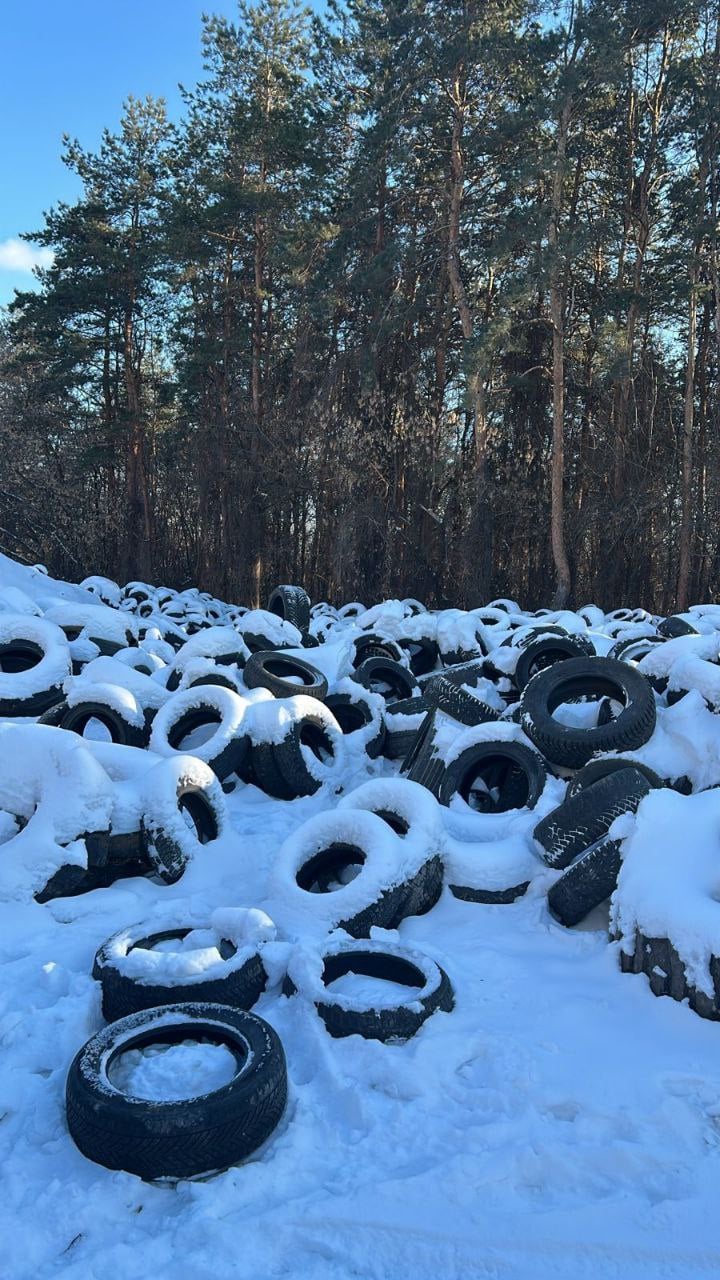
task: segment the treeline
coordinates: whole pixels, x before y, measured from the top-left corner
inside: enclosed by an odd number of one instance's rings
[[[277,581],[301,581],[314,598],[373,600],[399,594],[470,606],[501,593],[525,603],[642,603],[667,611],[720,590],[720,227],[720,0],[330,0],[326,17],[314,17],[289,0],[240,3],[238,21],[204,20],[204,81],[184,91],[185,118],[173,125],[160,100],[128,101],[118,134],[106,133],[95,153],[67,138],[64,158],[83,183],[78,203],[54,207],[31,238],[55,252],[38,291],[18,294],[0,335],[0,407],[3,453],[0,507],[2,549],[73,578],[92,570],[183,585],[191,581],[228,599],[253,601]]]

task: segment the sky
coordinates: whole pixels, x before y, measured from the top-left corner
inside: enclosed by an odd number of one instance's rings
[[[194,84],[202,73],[200,38],[202,12],[235,17],[236,0],[21,0],[0,0],[0,307],[12,299],[14,289],[32,286],[31,267],[39,250],[18,240],[19,234],[42,227],[43,212],[62,199],[72,201],[79,193],[79,183],[61,162],[62,135],[68,133],[89,149],[97,145],[104,127],[116,128],[127,95],[165,97],[171,117],[179,116],[181,104],[177,83]],[[320,9],[322,0],[312,0],[313,7]]]

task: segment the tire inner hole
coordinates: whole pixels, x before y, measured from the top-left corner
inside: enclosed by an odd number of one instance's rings
[[[222,721],[221,714],[211,707],[202,707],[187,713],[179,718],[169,730],[167,736],[168,743],[174,750],[190,751],[203,745],[213,736]]]
[[[366,861],[366,854],[360,847],[344,842],[334,842],[326,848],[319,851],[304,864],[296,874],[296,882],[301,889],[313,893],[330,893],[341,889],[357,877]]]
[[[530,792],[529,780],[523,769],[508,757],[492,756],[469,767],[464,774],[457,791],[472,810],[481,813],[499,813],[526,806]]]

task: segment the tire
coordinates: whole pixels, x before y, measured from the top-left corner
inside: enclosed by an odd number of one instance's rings
[[[440,894],[442,882],[442,862],[439,855],[424,845],[404,845],[386,821],[374,812],[344,805],[332,811],[321,813],[310,819],[287,839],[273,870],[274,893],[294,909],[312,914],[316,922],[330,929],[343,929],[354,937],[368,937],[373,927],[395,929],[408,915],[424,913]]]
[[[325,698],[325,704],[335,718],[346,740],[354,740],[355,733],[364,741],[364,751],[371,760],[381,755],[386,731],[383,717],[379,715],[366,697],[363,687],[352,681],[357,693],[334,691]]]
[[[567,635],[568,636],[544,636],[523,647],[519,655],[514,676],[515,684],[519,690],[524,689],[532,677],[540,671],[569,658],[595,656],[592,644],[580,637]]]
[[[420,637],[416,638],[401,638],[398,642],[399,646],[407,658],[411,672],[417,677],[431,673],[434,669],[437,663],[439,655],[439,649],[436,641],[427,637]]]
[[[597,752],[634,750],[643,745],[652,735],[656,721],[656,708],[653,690],[643,675],[632,666],[617,660],[596,657],[592,658],[571,658],[539,673],[526,687],[521,697],[521,724],[528,736],[547,759],[554,764],[579,769]],[[560,704],[590,694],[609,697],[624,704],[624,708],[612,723],[588,728],[569,727],[553,719],[552,713]]]
[[[323,700],[328,692],[328,682],[324,675],[309,663],[295,656],[291,657],[276,651],[265,651],[252,654],[245,666],[243,676],[245,684],[249,689],[266,688],[277,698],[295,696],[300,693]],[[299,685],[289,678],[295,676],[303,682]]]
[[[337,1038],[357,1034],[367,1039],[405,1041],[415,1035],[427,1018],[437,1011],[451,1012],[454,1006],[454,994],[448,975],[435,961],[416,951],[391,944],[364,942],[341,942],[328,946],[322,954],[322,972],[317,978],[298,980],[300,993],[313,1002],[330,1035]],[[326,987],[349,971],[410,987],[411,993],[406,1001],[374,1008],[346,996],[337,1001]],[[288,996],[299,991],[292,978],[287,977],[283,991]]]
[[[354,672],[353,677],[358,683],[372,692],[379,693],[389,705],[393,702],[412,698],[418,687],[416,679],[408,669],[392,659],[376,656],[365,659]]]
[[[93,719],[98,720],[109,732],[112,742],[119,745],[135,747],[143,747],[147,745],[149,735],[145,722],[140,727],[117,709],[103,702],[87,699],[67,707],[59,722],[59,727],[82,736],[89,722]]]
[[[108,1168],[133,1173],[145,1180],[189,1178],[221,1170],[244,1161],[270,1137],[284,1113],[287,1097],[287,1070],[281,1042],[273,1029],[256,1015],[218,1004],[193,1002],[145,1010],[107,1026],[84,1045],[71,1064],[66,1083],[66,1112],[69,1132],[79,1150],[89,1159]],[[178,1101],[144,1100],[118,1091],[107,1076],[119,1054],[152,1043],[176,1043],[200,1035],[231,1048],[243,1065],[228,1085],[199,1097]]]
[[[196,854],[201,846],[212,842],[222,833],[225,821],[224,796],[219,782],[207,765],[192,756],[181,756],[162,761],[149,770],[144,781],[144,800],[141,827],[142,837],[153,872],[163,883],[173,884],[181,877],[189,860]],[[182,815],[184,810],[192,822],[192,830]]]
[[[478,742],[463,751],[459,757],[446,766],[439,790],[439,802],[447,807],[455,795],[460,795],[470,807],[477,811],[497,813],[519,808],[533,808],[542,794],[547,776],[543,760],[538,754],[521,743],[505,740]],[[480,778],[482,789],[473,789],[473,784]],[[470,803],[471,794],[475,802]]]
[[[694,627],[682,618],[673,615],[664,619],[658,624],[657,629],[658,635],[666,639],[678,638],[682,636],[695,635],[699,634]]]
[[[411,750],[425,715],[429,708],[424,698],[410,698],[393,703],[386,709],[385,726],[385,740],[382,753],[386,759],[403,760]],[[413,718],[414,724],[410,727],[395,727],[402,718]]]
[[[220,781],[242,770],[249,749],[248,738],[244,725],[247,701],[233,691],[218,685],[208,685],[198,689],[187,689],[176,694],[167,701],[155,715],[149,741],[150,750],[166,757],[191,754],[209,766]],[[184,749],[182,743],[189,734],[206,725],[218,726],[203,743]]]
[[[344,755],[344,745],[341,731],[333,716],[323,704],[314,699],[307,699],[304,706],[292,705],[288,699],[286,706],[292,706],[292,717],[281,742],[254,744],[251,751],[251,765],[261,786],[267,793],[282,799],[291,799],[316,793],[324,783],[331,782],[336,775],[338,762]]]
[[[440,789],[445,772],[445,766],[440,756],[435,753],[436,710],[432,709],[428,713],[417,734],[413,747],[401,766],[401,771],[408,779],[421,785],[438,798]]]
[[[660,644],[665,643],[664,638],[656,637],[645,637],[643,638],[628,638],[617,641],[608,652],[607,657],[633,664],[638,663]]]
[[[530,881],[525,881],[514,886],[501,890],[489,890],[451,884],[449,886],[450,891],[455,898],[465,901],[490,905],[509,905],[525,894],[530,885]]]
[[[405,655],[400,645],[393,641],[382,637],[374,632],[370,632],[356,638],[353,642],[351,663],[354,670],[358,669],[367,659],[376,657],[390,660],[401,664]]]
[[[629,766],[610,773],[566,800],[549,814],[535,827],[533,835],[545,862],[553,868],[565,868],[580,854],[605,837],[616,818],[627,812],[635,813],[641,801],[651,791],[651,786],[643,775]]]
[[[92,975],[102,986],[102,1012],[107,1022],[112,1022],[144,1009],[155,1008],[187,1000],[197,1003],[218,1003],[245,1010],[251,1008],[265,988],[267,976],[258,948],[249,946],[215,931],[221,964],[213,967],[218,975],[198,982],[196,974],[167,974],[164,979],[149,980],[152,970],[146,975],[134,976],[124,971],[123,963],[131,951],[145,951],[154,947],[157,943],[174,939],[183,940],[200,925],[184,925],[158,931],[151,923],[145,922],[115,934],[98,949],[94,959]]]
[[[486,659],[477,659],[467,662],[446,666],[442,673],[443,678],[457,687],[468,685],[474,688],[487,674]]]
[[[566,795],[567,801],[613,773],[627,768],[631,768],[644,776],[651,788],[659,788],[667,785],[653,769],[641,762],[628,757],[605,757],[592,760],[575,774],[569,783]]]
[[[301,586],[284,585],[275,588],[268,599],[268,610],[297,627],[302,633],[307,632],[310,622],[310,598]]]
[[[622,861],[619,841],[604,839],[588,851],[562,874],[548,892],[548,905],[551,912],[559,922],[568,927],[575,925],[587,916],[592,910],[610,897],[615,889]]]
[[[38,716],[63,700],[63,684],[71,672],[71,658],[68,642],[61,628],[45,619],[20,615],[8,614],[0,617],[0,717],[23,717]]]
[[[429,706],[443,712],[464,725],[471,727],[478,724],[498,720],[499,713],[460,685],[448,679],[446,675],[440,675],[433,678],[423,686],[423,699]]]

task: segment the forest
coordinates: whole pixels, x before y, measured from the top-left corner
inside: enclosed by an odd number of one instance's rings
[[[0,549],[77,580],[90,571],[183,587],[191,582],[228,600],[261,604],[275,582],[301,582],[314,599],[363,600],[412,595],[431,605],[476,605],[502,594],[535,605],[630,604],[668,612],[720,591],[720,0],[331,0],[321,16],[289,0],[240,1],[236,20],[207,16],[203,24],[204,78],[183,88],[183,118],[170,121],[162,99],[127,99],[120,124],[93,152],[68,136],[63,156],[82,184],[76,204],[57,203],[26,236],[55,254],[33,289],[17,294],[0,325]]]

